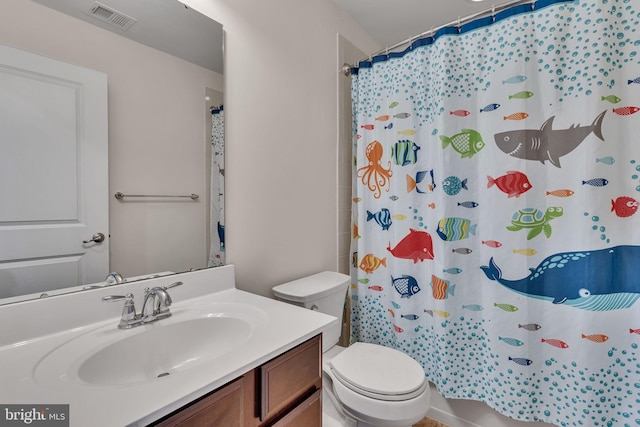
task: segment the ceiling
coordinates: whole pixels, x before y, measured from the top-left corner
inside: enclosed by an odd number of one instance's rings
[[[389,47],[422,33],[480,12],[489,11],[495,6],[505,5],[514,1],[496,0],[472,1],[468,0],[336,0],[334,1],[350,14],[362,27],[369,35],[383,47]]]
[[[222,51],[223,35],[222,25],[176,0],[98,0],[32,0],[36,2],[148,46],[222,74],[223,70],[223,55]],[[90,12],[95,11],[96,3],[99,3],[98,14]],[[110,16],[109,11],[117,12]],[[209,43],[202,43],[203,39]]]
[[[177,0],[99,0],[101,4],[138,20],[128,29],[116,28],[86,13],[95,4],[95,0],[32,0],[152,47],[156,48],[218,72],[222,73],[222,53],[216,58],[211,56],[212,50],[201,40],[222,40],[222,25],[211,25],[214,21],[189,8]],[[333,0],[341,7],[349,13],[382,48],[393,46],[410,38],[465,17],[513,2],[513,0],[486,0],[482,1],[458,0]],[[204,51],[195,48],[206,46]]]

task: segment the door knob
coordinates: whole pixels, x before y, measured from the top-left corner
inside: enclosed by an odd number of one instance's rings
[[[100,243],[104,241],[105,239],[105,235],[102,233],[97,233],[93,235],[91,240],[84,240],[83,243],[85,244],[93,242],[96,243]]]

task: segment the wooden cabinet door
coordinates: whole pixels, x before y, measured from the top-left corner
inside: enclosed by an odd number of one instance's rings
[[[242,427],[244,414],[243,383],[243,379],[240,378],[185,408],[156,425],[160,427]]]
[[[321,336],[318,335],[211,393],[151,425],[165,427],[322,427],[322,381],[321,358],[322,347]]]
[[[261,367],[261,399],[260,420],[264,421],[279,413],[285,412],[315,391],[321,388],[322,383],[321,360],[322,345],[320,336],[317,336],[267,363]]]
[[[318,390],[284,417],[272,426],[274,427],[322,427],[322,409],[321,398],[322,390]]]

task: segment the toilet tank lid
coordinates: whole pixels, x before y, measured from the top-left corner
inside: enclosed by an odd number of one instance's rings
[[[351,279],[350,276],[341,273],[328,271],[324,271],[310,276],[305,277],[273,287],[273,292],[276,297],[295,302],[307,302],[314,299],[322,298],[333,293],[340,292],[345,292]]]

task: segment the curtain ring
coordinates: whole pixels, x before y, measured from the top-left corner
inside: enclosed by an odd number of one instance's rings
[[[492,17],[492,21],[494,24],[496,20],[495,9],[495,4],[493,4],[492,7],[492,13],[491,11]]]
[[[459,15],[457,22],[458,33],[461,33],[461,19]]]
[[[435,42],[435,35],[433,27],[431,27],[430,35],[432,40],[432,43]]]
[[[536,0],[535,0],[531,2],[531,11],[534,11],[535,9],[536,4]]]

